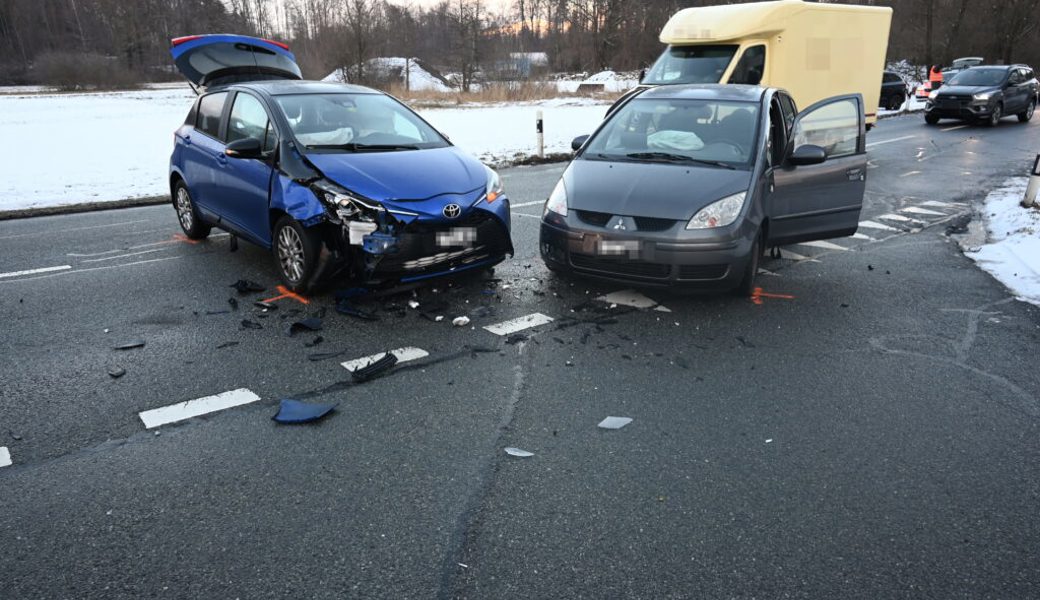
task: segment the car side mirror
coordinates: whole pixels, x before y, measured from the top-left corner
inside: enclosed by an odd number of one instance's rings
[[[574,138],[572,142],[571,147],[573,151],[577,152],[586,143],[590,136],[588,135],[585,135]]]
[[[242,159],[251,158],[262,158],[263,153],[263,149],[261,141],[255,138],[244,138],[246,139],[237,140],[228,144],[225,150],[225,155],[229,157]]]
[[[807,166],[819,164],[825,162],[827,158],[826,151],[820,146],[810,144],[806,144],[799,147],[791,154],[788,160],[789,164],[796,166]]]

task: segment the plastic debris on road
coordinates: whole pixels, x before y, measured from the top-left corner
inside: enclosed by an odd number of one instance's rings
[[[242,279],[229,286],[235,289],[241,294],[253,292],[261,292],[265,290],[265,287],[255,282],[246,279]]]
[[[407,305],[412,309],[418,309],[420,305],[420,303],[414,300],[410,300]]]
[[[314,332],[323,330],[322,320],[314,317],[309,317],[292,323],[287,330],[288,336],[294,336],[297,332],[307,331]]]
[[[526,458],[533,457],[535,454],[528,451],[513,447],[509,447],[504,449],[507,454],[515,457]]]
[[[114,379],[118,379],[126,374],[126,370],[120,367],[115,367],[108,370],[108,374]]]
[[[302,424],[316,421],[323,418],[332,412],[338,405],[338,403],[326,404],[311,404],[289,399],[281,400],[278,412],[271,418],[277,422],[285,424]]]
[[[121,351],[133,349],[142,348],[146,345],[146,342],[142,340],[135,340],[114,347],[114,350],[119,350]]]
[[[322,343],[324,340],[323,336],[318,335],[312,341],[304,343],[305,347],[314,347]]]
[[[453,325],[457,327],[464,327],[470,324],[470,318],[463,316],[461,316],[456,318],[452,321]]]
[[[263,329],[263,325],[257,322],[252,321],[248,320],[241,320],[241,329],[251,329],[256,330]]]
[[[604,429],[616,430],[624,427],[632,422],[633,418],[608,416],[599,423],[597,427]]]
[[[398,358],[392,353],[388,352],[378,359],[374,360],[364,367],[352,371],[352,378],[355,382],[362,383],[370,380],[392,369],[398,363]]]
[[[346,354],[346,350],[337,352],[319,353],[311,354],[307,356],[308,360],[312,362],[318,362],[334,358],[340,357]]]
[[[228,298],[228,304],[231,306],[232,310],[238,310],[239,305],[237,299],[233,297],[229,297],[231,298]]]

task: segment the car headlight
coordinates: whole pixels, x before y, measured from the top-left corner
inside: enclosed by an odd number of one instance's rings
[[[311,189],[325,205],[342,218],[351,218],[365,210],[377,212],[384,212],[385,208],[374,202],[360,198],[342,187],[328,180],[322,179],[311,184]]]
[[[983,102],[988,101],[994,96],[994,92],[987,92],[983,93],[973,94],[973,100],[977,102]]]
[[[710,229],[728,226],[734,222],[740,214],[744,205],[746,197],[746,192],[741,192],[727,197],[713,203],[699,211],[689,222],[685,229],[689,230]]]
[[[568,213],[567,196],[565,187],[562,178],[557,184],[547,201],[544,208],[543,217],[547,215],[551,212],[561,216],[566,217]]]
[[[491,203],[498,199],[504,192],[504,187],[502,183],[501,178],[497,172],[485,165],[484,167],[487,175],[486,194],[487,202]]]
[[[937,97],[938,93],[937,89],[936,91],[930,91],[928,95],[928,99],[933,100]]]

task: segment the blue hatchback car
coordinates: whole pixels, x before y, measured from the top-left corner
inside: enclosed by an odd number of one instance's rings
[[[173,39],[171,52],[178,68],[201,94],[177,132],[170,167],[171,196],[182,228],[190,239],[203,239],[214,226],[273,251],[279,276],[293,291],[306,292],[325,279],[342,278],[366,285],[403,284],[494,266],[512,254],[509,203],[497,173],[462,151],[402,103],[379,91],[352,85],[301,81],[301,72],[287,46],[278,42],[234,35],[204,35]]]

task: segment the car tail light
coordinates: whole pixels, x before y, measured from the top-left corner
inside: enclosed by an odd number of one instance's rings
[[[193,41],[201,38],[203,36],[197,35],[190,36],[186,36],[174,38],[171,41],[171,45],[174,47],[181,45],[185,43]]]
[[[263,41],[282,48],[283,49],[288,51],[290,48],[288,44],[283,42],[276,41],[268,39],[263,39]]]

